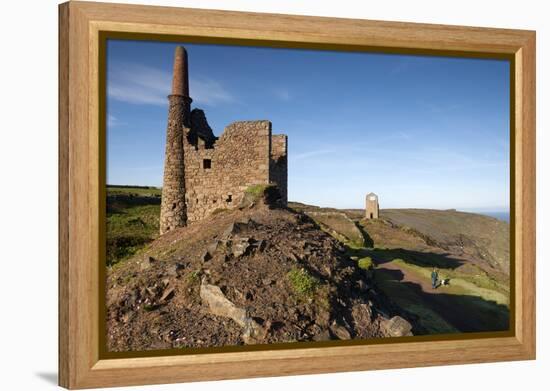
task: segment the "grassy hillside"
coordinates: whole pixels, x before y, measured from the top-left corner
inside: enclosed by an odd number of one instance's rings
[[[110,196],[116,195],[131,196],[160,197],[162,191],[160,188],[148,186],[135,186],[113,185],[107,185],[107,195]]]
[[[381,218],[376,220],[364,220],[362,210],[342,210],[363,232],[365,246],[354,246],[343,240],[351,256],[358,260],[368,257],[375,264],[374,275],[377,286],[401,308],[417,319],[415,334],[465,332],[508,329],[509,316],[509,287],[508,262],[509,224],[486,216],[452,211],[407,209],[381,210]],[[336,213],[335,209],[315,207],[292,202],[290,207],[304,212],[314,218],[325,213]],[[438,268],[439,280],[445,279],[449,283],[435,289],[431,288],[430,276],[434,267]],[[344,235],[336,232],[332,235],[340,241]],[[339,225],[332,225],[333,230],[338,231]],[[319,220],[320,226],[326,222]]]
[[[468,213],[449,211],[409,209],[382,210],[380,220],[364,220],[362,210],[342,210],[290,203],[291,208],[305,213],[318,223],[320,227],[348,248],[346,253],[360,265],[369,264],[367,274],[371,275],[377,287],[399,307],[415,324],[414,334],[421,334],[502,330],[507,329],[509,318],[509,287],[508,262],[509,224],[489,217]],[[135,187],[108,187],[107,208],[107,265],[113,265],[128,259],[141,252],[146,253],[151,250],[148,245],[158,237],[160,208],[160,189]],[[449,284],[433,290],[430,283],[430,274],[434,267],[438,268],[440,279],[448,280]]]
[[[283,207],[270,186],[247,190],[247,206],[213,214],[204,219],[166,233],[158,238],[141,252],[107,270],[107,348],[111,351],[138,351],[154,349],[178,348],[182,349],[231,345],[320,341],[409,336],[415,326],[380,290],[374,289],[368,260],[352,261],[341,243],[319,227],[310,217]]]
[[[460,252],[472,257],[484,260],[493,266],[507,272],[509,268],[509,224],[498,219],[482,215],[451,210],[403,209],[383,209],[381,213],[381,218],[398,225],[408,227],[428,237],[439,247],[449,251]]]
[[[135,254],[158,236],[159,228],[160,202],[161,189],[150,187],[107,186],[107,265],[113,265]]]

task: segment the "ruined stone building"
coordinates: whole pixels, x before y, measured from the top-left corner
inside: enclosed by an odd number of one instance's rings
[[[379,211],[378,196],[374,193],[370,192],[372,193],[367,194],[366,197],[366,213],[365,218],[368,219],[378,219],[379,217]]]
[[[208,124],[205,114],[202,110],[196,108],[191,110],[192,99],[189,95],[188,62],[186,49],[180,46],[175,51],[171,96],[168,96],[169,105],[160,222],[160,234],[202,219],[217,209],[231,208],[237,206],[241,200],[245,191],[249,186],[275,184],[279,187],[283,201],[287,203],[287,135],[272,135],[271,121],[239,121],[228,125],[220,137],[216,137]]]

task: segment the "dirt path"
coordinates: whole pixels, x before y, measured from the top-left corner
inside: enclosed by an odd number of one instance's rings
[[[508,310],[506,306],[495,302],[486,300],[469,292],[465,293],[450,286],[432,288],[430,279],[416,273],[393,262],[386,262],[379,265],[376,270],[379,286],[402,307],[418,316],[422,325],[431,333],[436,332],[450,332],[453,328],[461,332],[471,332],[504,330],[508,328]]]
[[[421,287],[423,293],[436,294],[446,293],[443,288],[439,289],[433,289],[430,281],[427,280],[416,274],[411,272],[407,269],[401,268],[393,262],[386,262],[379,266],[379,269],[386,270],[398,270],[403,273],[403,277],[400,282],[406,282],[413,283]]]

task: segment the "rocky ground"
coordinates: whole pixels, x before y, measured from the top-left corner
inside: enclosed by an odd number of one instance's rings
[[[109,351],[131,351],[172,348],[202,347],[361,338],[369,338],[411,335],[417,328],[415,315],[399,308],[375,285],[371,268],[352,259],[348,247],[325,231],[308,215],[280,206],[276,191],[268,187],[258,198],[247,197],[237,210],[222,210],[205,220],[168,233],[155,240],[135,255],[107,269],[107,342]]]
[[[381,218],[374,220],[364,220],[364,210],[339,210],[292,203],[293,208],[303,211],[316,220],[330,234],[347,244],[358,257],[369,257],[375,266],[374,284],[405,312],[416,318],[414,334],[427,334],[508,330],[509,326],[510,281],[509,276],[509,224],[491,217],[449,210],[403,209],[381,210]],[[438,271],[440,281],[446,281],[435,289],[431,288],[430,276],[434,266]],[[364,235],[364,246],[357,245],[357,240],[352,240],[351,233],[358,229]]]

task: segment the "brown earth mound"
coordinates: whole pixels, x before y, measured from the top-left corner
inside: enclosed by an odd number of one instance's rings
[[[342,244],[325,232],[308,216],[276,205],[269,190],[253,200],[249,198],[239,209],[219,211],[207,219],[168,233],[156,240],[139,254],[108,269],[107,284],[107,342],[109,351],[130,351],[190,347],[202,347],[307,341],[411,335],[412,326],[399,311],[373,284],[368,274],[351,259]]]

